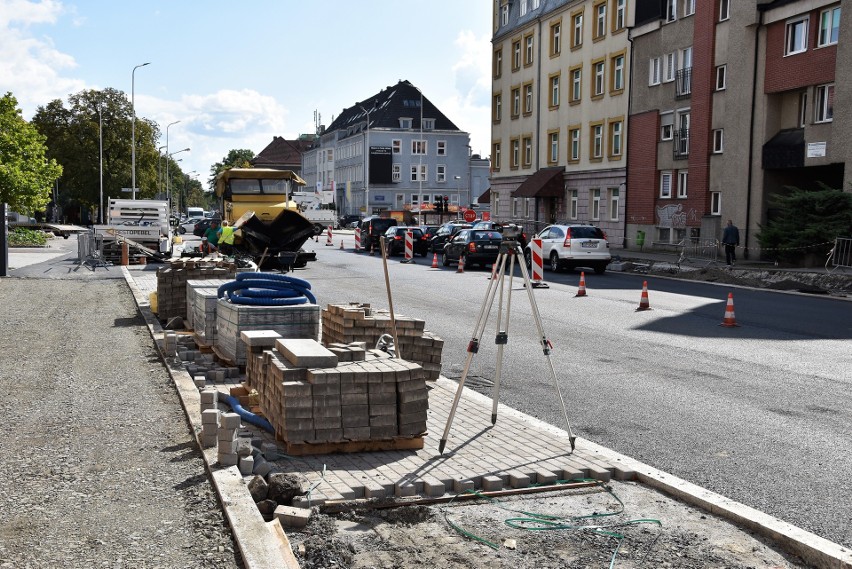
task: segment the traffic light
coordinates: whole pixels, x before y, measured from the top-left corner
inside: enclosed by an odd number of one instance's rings
[[[443,202],[442,201],[439,196],[439,198],[433,203],[434,208],[437,213],[442,213]]]
[[[444,197],[443,195],[443,212],[445,213],[449,212],[449,196],[445,195]]]

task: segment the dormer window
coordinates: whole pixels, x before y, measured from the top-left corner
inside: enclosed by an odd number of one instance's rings
[[[400,128],[403,129],[411,129],[413,120],[412,118],[402,117],[400,117],[399,120]]]
[[[431,118],[425,118],[421,120],[423,120],[423,125],[422,123],[423,130],[434,130],[435,126],[435,119]]]

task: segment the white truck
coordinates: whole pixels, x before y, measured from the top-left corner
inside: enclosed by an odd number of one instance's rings
[[[337,221],[337,216],[335,210],[322,208],[323,202],[319,194],[312,192],[301,192],[297,191],[290,194],[290,199],[298,204],[300,213],[313,224],[317,235],[324,233],[328,226],[336,227]]]
[[[110,199],[107,214],[107,220],[105,225],[95,225],[94,229],[97,234],[103,235],[105,242],[116,241],[123,237],[155,252],[162,257],[170,257],[172,253],[172,228],[169,222],[169,201],[159,200]]]

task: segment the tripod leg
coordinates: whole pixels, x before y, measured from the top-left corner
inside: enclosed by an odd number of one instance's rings
[[[484,331],[487,321],[487,316],[490,311],[497,288],[497,280],[491,280],[488,287],[485,298],[481,307],[475,327],[473,336],[470,341],[467,349],[468,353],[465,364],[447,421],[442,437],[439,444],[439,454],[443,453],[448,437],[449,431],[451,427],[470,367],[472,360],[474,354],[478,352],[479,344],[479,339]]]
[[[503,256],[496,271],[492,280],[497,280],[499,283],[499,295],[497,317],[497,330],[495,340],[497,347],[495,378],[492,395],[492,408],[491,421],[492,425],[496,424],[500,385],[502,374],[503,351],[508,339],[507,331],[502,330],[503,315],[502,310],[505,279],[505,272],[506,256]],[[509,312],[507,309],[506,318],[506,327],[508,330],[509,318]],[[509,298],[511,295],[511,286],[509,292]]]
[[[558,382],[550,355],[552,347],[544,332],[541,319],[532,289],[530,278],[525,263],[520,263],[520,267],[529,299],[534,319],[540,339],[541,345],[548,364],[551,377],[556,391],[558,395],[569,435],[569,439],[572,453],[574,451],[576,438],[572,431],[565,404]]]

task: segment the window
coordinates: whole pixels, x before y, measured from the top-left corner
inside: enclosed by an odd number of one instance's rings
[[[592,97],[598,97],[604,95],[605,83],[605,61],[597,61],[592,63],[592,65],[594,72],[594,79]]]
[[[556,23],[555,23],[550,26],[550,55],[553,56],[559,55],[561,51],[561,21]]]
[[[829,122],[833,120],[834,87],[833,83],[828,85],[821,85],[816,88],[816,109],[815,122],[819,123],[824,122]]]
[[[673,130],[674,116],[673,112],[660,113],[661,134],[659,138],[663,141],[672,140],[673,136]]]
[[[663,227],[657,227],[658,236],[657,241],[664,243],[671,243],[671,228]]]
[[[623,29],[625,27],[626,15],[626,0],[615,0],[615,5],[613,19],[613,33]]]
[[[575,13],[572,17],[572,44],[571,42],[572,49],[582,46],[583,40],[583,12]]]
[[[412,127],[413,119],[411,118],[407,118],[401,117],[399,118],[400,128],[403,129],[411,129]]]
[[[548,132],[549,142],[549,146],[550,150],[548,162],[550,163],[554,163],[558,162],[559,156],[559,135],[558,131],[554,132]]]
[[[499,122],[502,117],[502,94],[499,93],[494,96],[494,101],[493,118],[494,122]]]
[[[401,152],[401,145],[402,141],[399,139],[393,139],[392,142],[392,153],[395,154],[400,154]]]
[[[495,171],[499,171],[501,166],[501,145],[498,141],[498,143],[493,143],[492,150],[492,166]]]
[[[675,158],[686,158],[689,154],[689,145],[690,113],[688,109],[684,110],[678,111],[677,124],[678,127],[675,132],[675,147],[674,152]]]
[[[410,170],[410,181],[415,182],[419,181],[418,180],[418,165],[414,164],[416,165],[411,165]]]
[[[423,118],[422,121],[422,129],[425,130],[434,130],[435,120],[434,118]]]
[[[511,140],[511,147],[510,168],[516,169],[519,165],[520,159],[520,144],[519,139],[515,138]]]
[[[592,136],[590,142],[591,146],[590,153],[590,159],[595,160],[601,160],[603,155],[603,123],[595,123],[590,126]]]
[[[520,114],[520,88],[516,88],[512,90],[512,118],[517,118]]]
[[[798,128],[804,128],[806,124],[807,118],[807,91],[804,91],[799,94],[799,114],[798,112],[799,120]]]
[[[520,217],[520,198],[513,198],[512,203],[512,218],[516,218]]]
[[[519,40],[512,43],[512,70],[515,71],[520,69],[521,63],[521,44],[520,40]]]
[[[669,82],[674,81],[677,68],[677,53],[675,52],[665,54],[664,59],[664,65],[663,82]]]
[[[533,88],[532,84],[525,84],[524,87],[524,114],[527,115],[531,114],[533,109]]]
[[[624,91],[624,68],[625,56],[622,54],[614,56],[611,60],[611,91],[616,92]]]
[[[436,142],[436,152],[438,156],[446,156],[446,141],[440,140]]]
[[[559,106],[560,101],[559,86],[559,82],[560,78],[559,74],[550,77],[550,106],[555,107]]]
[[[808,40],[808,18],[804,17],[796,20],[788,21],[786,25],[785,48],[785,56],[803,52],[807,50]]]
[[[619,217],[619,205],[620,193],[618,188],[609,188],[609,195],[610,199],[609,201],[609,205],[610,221],[618,221]]]
[[[582,86],[582,66],[573,68],[570,70],[571,78],[571,90],[570,103],[576,103],[581,100]]]
[[[716,191],[710,193],[711,200],[710,207],[710,211],[711,215],[721,215],[721,192]]]
[[[829,45],[836,44],[838,40],[841,10],[840,6],[820,12],[820,23],[818,41],[818,47]]]
[[[677,197],[680,198],[687,198],[688,178],[688,171],[679,171],[678,174]]]
[[[401,181],[401,164],[392,164],[392,182],[397,183]]]
[[[508,3],[501,6],[501,26],[504,26],[508,25],[509,17],[509,7]]]
[[[677,0],[666,0],[665,22],[674,22],[677,18]]]
[[[533,35],[525,36],[525,50],[524,65],[527,66],[532,65],[533,61],[534,51],[534,46]]]
[[[610,123],[609,128],[609,154],[610,158],[618,158],[622,155],[623,149],[623,121],[619,120]]]
[[[423,140],[411,140],[411,155],[423,155],[427,154],[427,141]]]
[[[594,39],[598,40],[606,35],[607,21],[607,13],[606,15],[607,8],[606,1],[595,6],[595,22]]]
[[[570,219],[575,220],[578,218],[578,190],[574,189],[569,191],[570,200],[570,204],[569,215]]]
[[[575,128],[569,128],[570,149],[570,153],[569,160],[574,162],[579,161],[580,157],[580,150],[581,146],[580,137],[580,126]]]
[[[495,50],[494,54],[493,63],[493,74],[494,78],[499,78],[502,74],[502,62],[503,64],[502,48]]]
[[[712,152],[715,154],[719,154],[723,153],[724,147],[724,129],[714,129],[713,132],[713,142]]]
[[[726,65],[721,65],[716,67],[716,80],[715,87],[717,91],[724,90],[726,89]]]
[[[649,86],[658,85],[661,83],[661,79],[662,75],[661,70],[661,57],[650,58],[649,67]]]
[[[530,167],[532,164],[532,137],[528,136],[523,138],[523,165],[526,167]]]
[[[436,165],[436,182],[442,183],[446,182],[446,165],[442,165],[438,164],[440,165]]]
[[[520,3],[520,16],[525,16],[529,9],[529,0],[521,0]]]
[[[720,0],[719,21],[725,21],[729,19],[730,13],[730,5],[729,0]]]
[[[660,175],[660,198],[671,198],[672,171],[663,171]]]
[[[683,15],[684,17],[693,15],[695,12],[695,0],[683,0]]]
[[[600,219],[600,213],[601,189],[590,189],[591,199],[591,220],[596,221]]]

